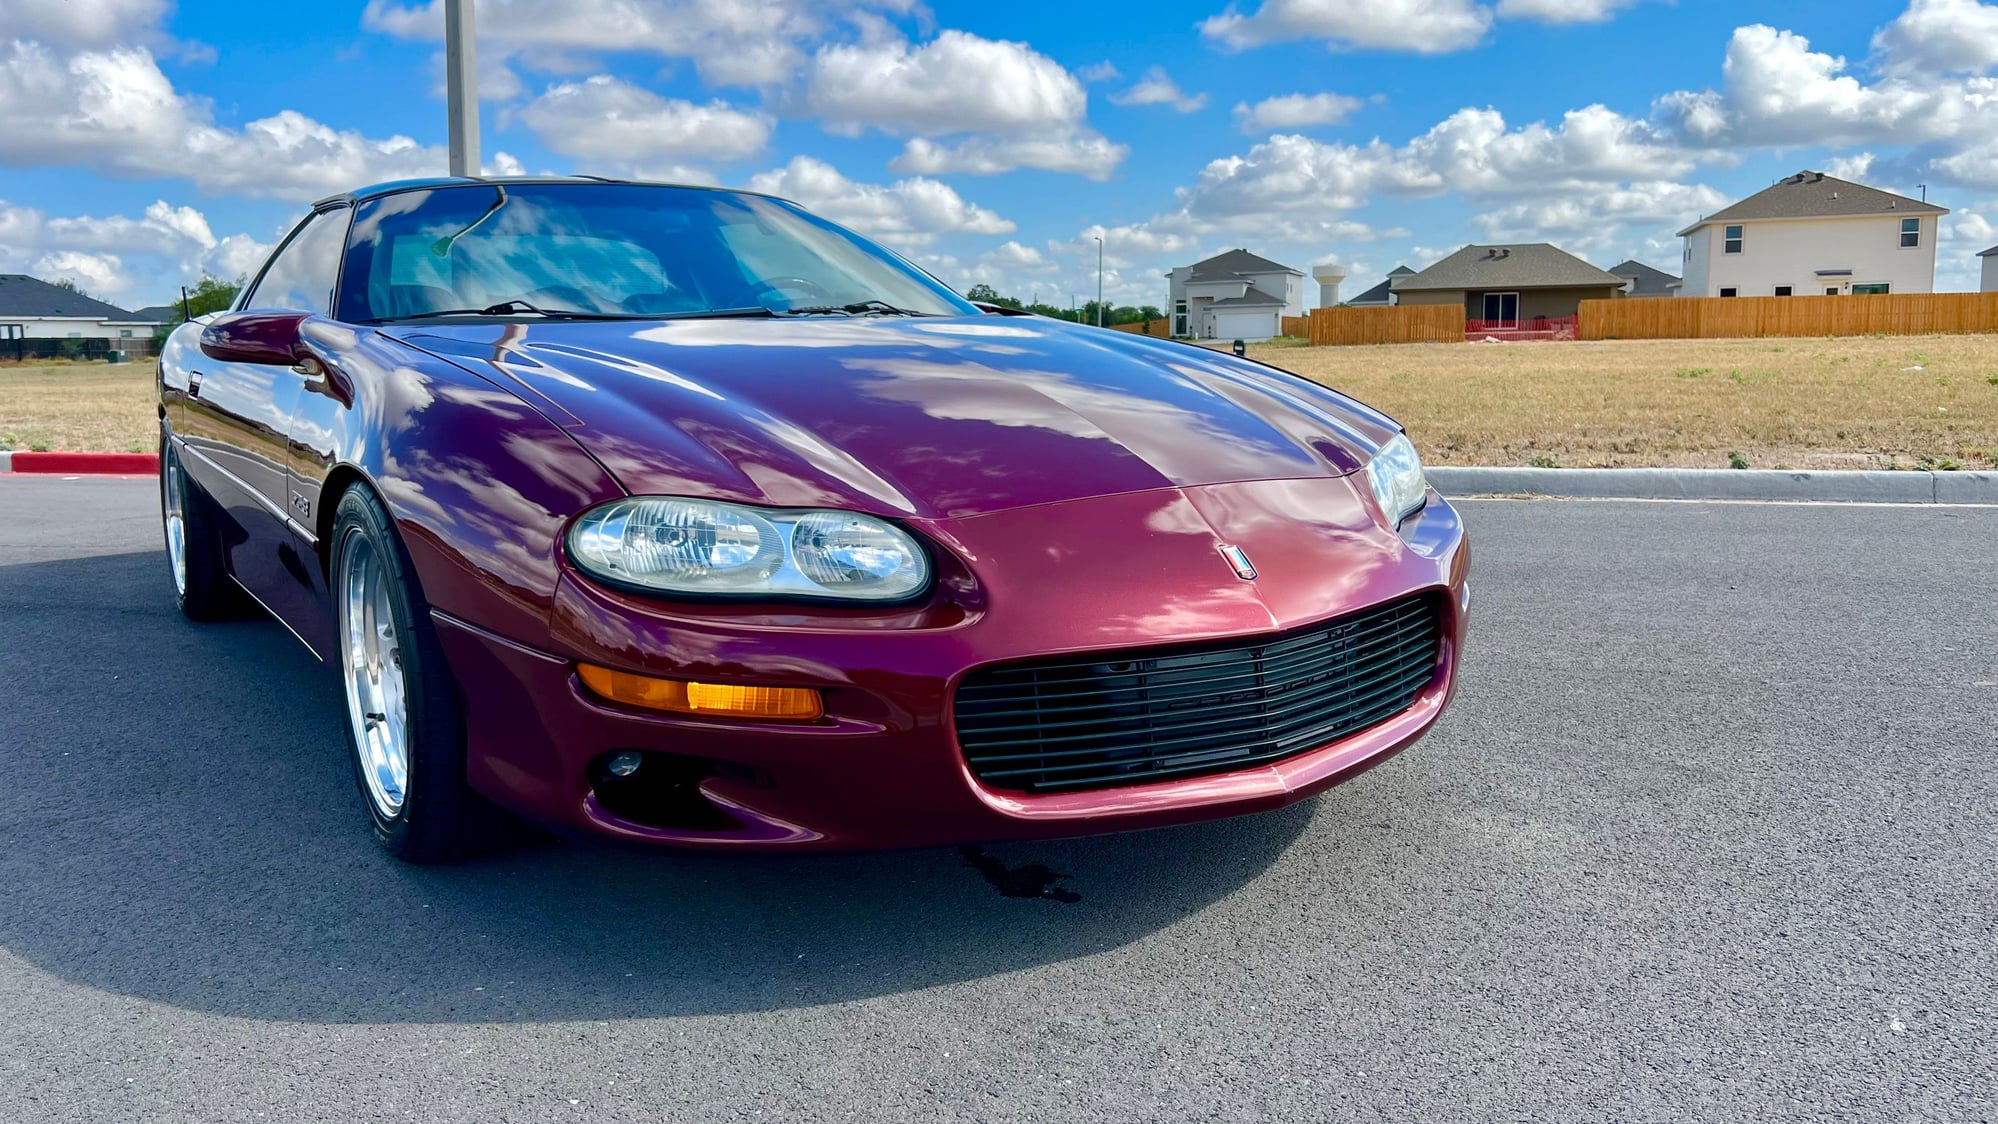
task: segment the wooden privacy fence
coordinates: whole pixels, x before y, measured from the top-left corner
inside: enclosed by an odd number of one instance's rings
[[[1107,325],[1110,329],[1136,334],[1141,334],[1159,337],[1169,336],[1170,321],[1164,317],[1149,320]]]
[[[1308,336],[1310,344],[1316,346],[1427,342],[1463,342],[1465,335],[1465,311],[1462,304],[1435,304],[1373,307],[1338,307],[1313,309],[1309,317]]]
[[[1282,316],[1280,322],[1280,330],[1282,335],[1287,337],[1304,338],[1309,335],[1309,320],[1308,316]]]
[[[1580,305],[1578,336],[1583,340],[1677,338],[1850,336],[1876,334],[1978,333],[1998,332],[1998,293],[1942,293],[1780,297],[1620,299],[1582,301]]]

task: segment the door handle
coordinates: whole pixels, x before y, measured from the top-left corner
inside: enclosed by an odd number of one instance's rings
[[[202,380],[202,376],[200,372],[190,372],[188,382],[188,397],[198,399]]]

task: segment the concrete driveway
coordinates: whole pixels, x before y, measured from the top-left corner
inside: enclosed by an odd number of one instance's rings
[[[172,612],[149,481],[0,481],[0,1121],[1093,1120],[1687,1121],[1990,1119],[1998,1033],[1998,613],[1992,596],[1998,509],[1497,501],[1465,503],[1476,550],[1472,643],[1460,701],[1427,742],[1325,798],[1283,813],[1189,829],[1055,843],[817,858],[680,855],[547,843],[450,869],[398,867],[369,841],[338,731],[334,682],[273,622],[189,626]],[[1065,888],[1076,901],[1001,896],[998,883]]]

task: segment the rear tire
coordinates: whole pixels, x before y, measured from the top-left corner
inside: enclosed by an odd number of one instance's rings
[[[395,858],[410,863],[433,863],[461,857],[488,841],[498,812],[469,789],[464,780],[465,739],[461,705],[411,564],[386,510],[371,490],[357,484],[338,500],[332,534],[330,591],[334,602],[335,630],[334,658],[342,676],[348,740],[358,786],[378,843]]]
[[[187,474],[167,429],[162,425],[160,448],[160,481],[163,530],[168,561],[173,578],[177,607],[187,619],[199,622],[217,621],[243,615],[249,606],[247,597],[227,573],[221,528],[212,503]]]

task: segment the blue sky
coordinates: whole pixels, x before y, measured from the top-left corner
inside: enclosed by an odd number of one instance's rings
[[[1354,270],[1353,292],[1399,262],[1421,265],[1468,241],[1550,240],[1605,266],[1632,256],[1675,270],[1680,225],[1803,167],[1826,170],[1951,206],[1940,247],[1939,288],[1972,288],[1975,252],[1998,241],[1998,9],[1977,0],[1796,4],[1637,0],[1187,0],[1079,5],[845,0],[479,0],[484,156],[491,170],[642,175],[772,189],[889,243],[961,288],[977,282],[1060,302],[1095,291],[1095,235],[1106,238],[1110,294],[1124,303],[1163,303],[1162,270],[1238,244],[1301,268],[1334,257]],[[70,277],[127,306],[164,301],[183,280],[248,270],[312,198],[376,179],[442,172],[441,0],[280,5],[219,0],[0,0],[0,118],[16,124],[0,147],[0,270]]]

